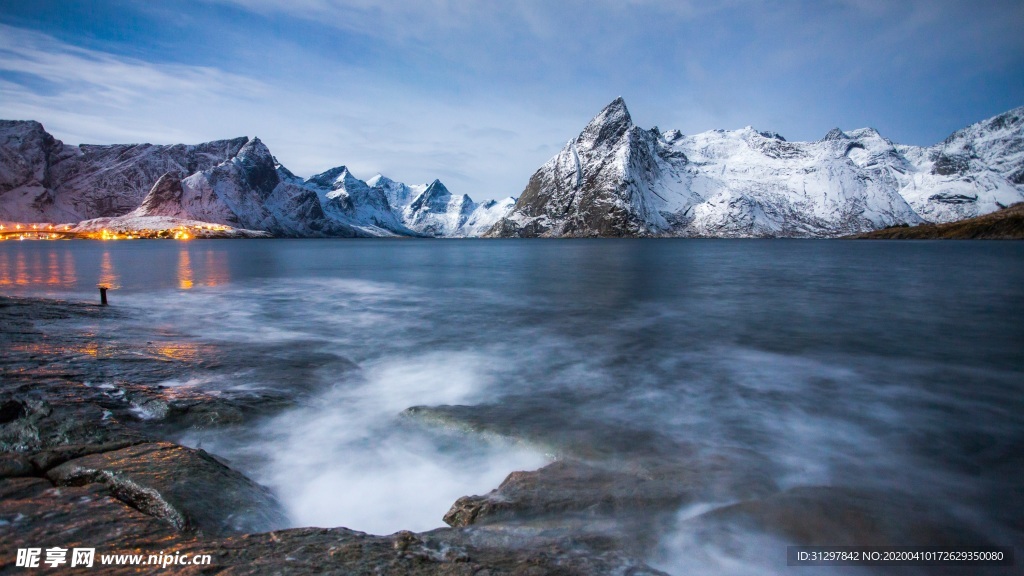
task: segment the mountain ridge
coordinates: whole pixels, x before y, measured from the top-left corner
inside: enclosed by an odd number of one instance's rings
[[[835,127],[815,142],[789,142],[775,132],[757,131],[750,126],[734,131],[715,130],[687,136],[676,130],[646,130],[634,125],[622,97],[614,99],[573,139],[532,175],[512,211],[484,234],[489,237],[837,237],[895,225],[953,221],[988,213],[1024,199],[1024,107],[1016,108],[954,132],[941,143],[928,147],[895,144],[871,127],[845,131]]]
[[[572,139],[532,175],[519,197],[478,203],[465,194],[454,194],[439,181],[411,186],[377,174],[364,182],[342,164],[303,180],[282,166],[259,138],[242,137],[189,145],[115,144],[70,146],[51,136],[39,122],[0,120],[0,221],[45,223],[104,222],[116,225],[158,217],[210,223],[292,237],[840,237],[893,226],[951,222],[987,214],[1024,200],[1024,106],[961,128],[931,147],[896,144],[871,127],[848,131],[836,127],[814,142],[790,142],[777,133],[747,127],[736,130],[714,130],[687,136],[677,130],[644,129],[635,125],[621,96],[607,105]]]
[[[139,144],[67,146],[48,133],[38,121],[0,121],[0,219],[13,222],[83,223],[85,229],[97,226],[133,228],[140,222],[198,221],[291,237],[468,236],[490,227],[500,216],[490,203],[477,204],[466,195],[453,195],[435,180],[454,201],[450,204],[420,202],[413,211],[408,209],[430,186],[410,186],[376,175],[372,186],[354,176],[343,164],[304,180],[281,165],[261,139],[244,137],[192,145],[161,145]],[[455,214],[439,213],[451,209]]]

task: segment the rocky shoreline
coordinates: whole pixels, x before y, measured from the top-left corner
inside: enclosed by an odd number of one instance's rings
[[[450,528],[377,536],[342,528],[290,528],[286,513],[273,494],[215,455],[169,441],[183,430],[231,425],[288,408],[295,400],[270,393],[235,394],[159,386],[196,359],[192,355],[160,349],[140,334],[118,334],[103,328],[126,313],[116,307],[39,299],[0,297],[0,518],[0,572],[14,569],[17,548],[88,547],[107,554],[210,554],[210,566],[174,566],[175,572],[243,574],[378,574],[527,575],[664,574],[643,561],[657,556],[668,535],[691,542],[693,554],[742,548],[750,532],[792,544],[867,545],[982,545],[986,539],[910,496],[839,487],[782,488],[773,482],[772,463],[737,470],[738,455],[751,462],[750,454],[713,453],[617,423],[562,422],[548,405],[413,406],[401,414],[416,424],[511,439],[543,448],[554,462],[537,470],[514,472],[491,493],[461,497],[443,518]],[[680,518],[679,509],[707,501],[724,504]],[[82,573],[129,572],[131,567],[97,566]],[[559,427],[530,425],[530,418],[559,423]]]
[[[257,398],[181,393],[152,384],[173,374],[182,364],[147,352],[147,347],[74,327],[82,319],[101,325],[123,313],[115,307],[37,299],[4,297],[0,299],[0,343],[5,351],[0,364],[0,537],[5,549],[0,554],[0,573],[14,568],[17,548],[88,547],[109,554],[210,554],[211,566],[175,566],[181,573],[384,574],[661,574],[616,549],[595,547],[543,534],[517,536],[513,545],[506,531],[463,527],[440,529],[418,534],[405,531],[381,537],[341,528],[284,528],[289,522],[275,496],[212,454],[166,441],[177,430],[233,424],[256,413],[279,410],[289,404],[285,399],[265,396]],[[87,573],[135,571],[128,567],[96,566]],[[92,383],[97,375],[109,376],[110,383]]]

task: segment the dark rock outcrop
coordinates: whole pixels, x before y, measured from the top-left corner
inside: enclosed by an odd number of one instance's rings
[[[279,504],[269,492],[200,450],[196,450],[165,442],[138,445],[70,460],[48,471],[46,476],[59,486],[99,483],[106,485],[114,496],[136,509],[167,522],[180,531],[195,531],[210,535],[263,531],[284,526],[287,522]]]

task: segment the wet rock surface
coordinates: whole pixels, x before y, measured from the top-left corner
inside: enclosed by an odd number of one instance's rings
[[[168,524],[130,507],[115,498],[107,487],[101,484],[90,484],[74,487],[57,487],[43,478],[17,478],[0,480],[0,539],[4,544],[4,549],[0,555],[0,571],[13,567],[15,549],[30,547],[87,547],[110,552],[131,551],[147,546],[154,547],[167,546],[179,538],[178,533]]]
[[[167,522],[180,531],[195,531],[209,535],[267,530],[286,526],[287,520],[279,504],[269,491],[219,462],[205,452],[166,442],[141,444],[70,460],[48,471],[45,475],[58,486],[72,486],[98,483],[107,486],[115,497],[136,509]]]
[[[677,509],[697,501],[732,501],[763,496],[779,491],[771,477],[768,463],[751,468],[749,463],[759,461],[754,454],[713,452],[700,445],[681,443],[670,437],[615,422],[567,421],[536,407],[527,413],[505,405],[417,407],[404,412],[410,419],[468,433],[487,435],[533,444],[549,452],[557,460],[537,470],[513,472],[494,490],[484,495],[465,496],[457,500],[443,519],[451,526],[505,526],[549,532],[561,531],[600,547],[624,550],[642,556],[648,554],[674,522]],[[747,463],[742,467],[739,456]]]
[[[468,530],[443,529],[419,534],[404,531],[388,536],[375,536],[344,529],[301,528],[292,530],[247,535],[209,542],[193,541],[180,550],[184,552],[212,553],[212,565],[232,574],[304,574],[317,573],[363,575],[387,575],[516,576],[621,574],[632,576],[655,576],[663,573],[618,553],[597,553],[562,542],[542,541],[523,542],[519,547],[491,542]],[[196,567],[183,573],[205,573],[201,568]]]

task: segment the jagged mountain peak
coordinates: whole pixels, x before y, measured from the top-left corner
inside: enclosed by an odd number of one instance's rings
[[[24,133],[29,132],[45,132],[45,129],[40,122],[33,120],[0,120],[0,132],[6,133],[9,132],[20,132]]]
[[[840,128],[836,127],[831,130],[823,137],[822,141],[848,140],[849,138]]]
[[[325,188],[336,189],[342,187],[356,179],[345,165],[341,165],[310,177],[305,182]]]
[[[439,179],[435,179],[428,185],[424,193],[427,194],[450,194],[450,191],[446,187]]]
[[[633,123],[624,99],[620,96],[607,105],[604,109],[590,121],[577,139],[579,143],[594,147],[600,146],[611,141],[615,141],[622,137],[629,129],[633,127]]]
[[[418,212],[428,205],[432,205],[437,208],[448,203],[452,196],[451,192],[437,179],[436,179],[428,185],[425,190],[416,196],[409,206],[410,213]]]
[[[244,162],[256,164],[266,164],[275,165],[276,161],[269,149],[257,136],[249,139],[243,147],[237,152],[237,157]]]
[[[395,184],[395,181],[379,173],[378,173],[366,181],[367,185],[371,187],[384,187]]]

